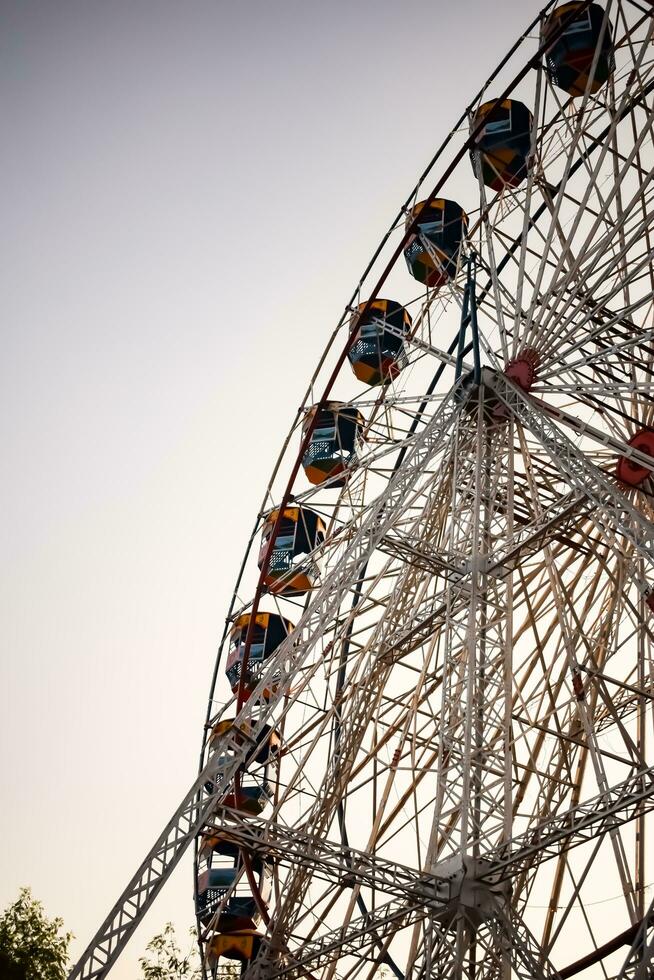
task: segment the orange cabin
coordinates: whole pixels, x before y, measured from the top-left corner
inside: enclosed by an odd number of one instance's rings
[[[252,760],[259,764],[266,764],[280,751],[281,739],[278,732],[268,725],[264,725],[256,740],[256,745],[253,746],[252,752],[247,759],[248,763]],[[220,751],[221,740],[233,729],[235,718],[229,718],[218,721],[213,727],[209,742],[209,751]],[[251,729],[248,724],[244,723],[239,726],[239,731],[243,732],[242,742],[253,742],[254,740],[250,734]]]
[[[220,957],[239,961],[244,964],[248,963],[255,958],[261,946],[262,936],[254,930],[244,930],[233,933],[217,933],[212,937],[207,945],[207,959],[210,967],[215,967]]]
[[[246,641],[249,629],[251,638],[243,685],[243,694],[249,698],[264,672],[266,663],[281,643],[294,629],[294,624],[278,615],[271,613],[258,613],[255,618],[255,622],[250,631],[251,614],[243,614],[235,621],[230,634],[229,649],[225,671],[232,690],[236,694],[240,687],[246,648]],[[263,692],[263,697],[268,698],[276,689],[275,685]]]
[[[481,123],[485,124],[477,136],[470,155],[475,174],[482,179],[483,183],[495,191],[500,191],[507,187],[517,187],[527,175],[531,144],[532,114],[523,103],[508,99],[498,103],[495,99],[480,105],[471,121],[471,131],[475,131]]]
[[[433,289],[437,289],[455,276],[462,244],[467,232],[468,218],[462,208],[455,202],[443,199],[436,199],[430,202],[425,201],[415,204],[406,221],[407,229],[417,217],[416,226],[405,247],[404,254],[410,273],[420,282]]]
[[[237,741],[240,745],[242,731],[242,742],[250,746],[246,759],[239,768],[220,805],[232,808],[249,815],[259,815],[272,799],[273,789],[268,779],[269,765],[275,762],[280,745],[279,735],[268,726],[264,726],[256,741],[249,733],[249,726],[244,726],[238,732]],[[210,760],[216,763],[216,776],[220,775],[225,764],[231,757],[224,746],[224,739],[233,729],[234,719],[223,719],[215,725],[209,742]],[[206,792],[211,795],[214,791],[214,781],[210,777],[204,784]]]
[[[272,511],[264,521],[258,564],[261,570],[267,552],[270,546],[270,556],[263,582],[272,593],[287,595],[301,595],[312,589],[317,582],[319,575],[319,565],[311,553],[324,542],[326,530],[324,522],[316,513],[305,507],[285,507],[271,543],[271,539],[279,511]]]
[[[348,351],[348,357],[355,375],[361,381],[371,386],[387,384],[396,379],[407,363],[405,340],[410,334],[412,323],[410,315],[405,308],[395,301],[382,299],[376,299],[369,303],[361,303],[352,318],[351,329],[356,332],[354,341]],[[367,312],[363,312],[368,305]]]
[[[319,485],[329,480],[331,488],[344,486],[346,470],[355,463],[357,447],[363,427],[363,418],[356,408],[339,401],[328,401],[322,405],[312,407],[307,413],[303,426],[303,438],[315,418],[315,424],[302,463],[307,478],[313,485]]]

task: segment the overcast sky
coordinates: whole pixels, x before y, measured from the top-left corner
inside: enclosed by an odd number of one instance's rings
[[[274,459],[322,348],[372,250],[428,159],[478,88],[539,7],[530,0],[250,0],[0,0],[0,318],[3,334],[0,383],[3,478],[0,484],[1,576],[0,757],[3,805],[0,811],[0,907],[25,883],[76,934],[79,952],[117,897],[194,776],[213,662],[236,573]],[[185,930],[193,921],[190,860],[185,860],[112,976],[133,980],[142,946],[168,918]]]

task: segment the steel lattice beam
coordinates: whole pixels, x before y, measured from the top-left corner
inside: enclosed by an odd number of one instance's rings
[[[654,527],[610,478],[584,456],[574,444],[558,427],[542,405],[538,404],[502,375],[486,369],[485,380],[507,408],[541,444],[548,452],[552,461],[564,478],[580,491],[599,513],[609,520],[619,534],[626,538],[654,575]],[[607,445],[614,443],[625,456],[641,465],[651,463],[651,459],[605,436],[602,441]],[[579,429],[590,433],[590,427],[581,424]],[[645,583],[640,583],[641,589],[647,591]]]
[[[94,980],[106,974],[191,841],[207,821],[216,804],[227,791],[234,773],[253,749],[241,735],[223,740],[220,761],[211,760],[204,771],[194,782],[174,815],[70,975],[72,980]],[[451,400],[443,406],[417,440],[408,473],[368,512],[357,537],[350,548],[350,562],[362,562],[392,526],[394,509],[416,480],[426,459],[441,446],[458,410]],[[601,491],[601,506],[614,517],[613,503],[617,495],[644,534],[634,540],[639,549],[643,548],[643,538],[649,539],[653,533],[637,512],[595,467],[585,462],[575,469],[575,483],[586,492],[590,483],[594,502]],[[334,576],[340,578],[339,585],[350,579],[352,569],[340,567],[328,578],[304,617],[308,642],[294,645],[287,640],[275,660],[283,661],[284,655],[293,654],[286,674],[289,678],[312,650],[310,626],[324,616]],[[443,609],[443,600],[436,597],[419,621],[387,640],[385,656],[394,657],[426,636]],[[553,532],[562,520],[567,519],[577,501],[568,497],[556,502],[539,527],[523,527],[507,549],[511,558],[520,550],[520,540],[531,542]],[[551,422],[532,409],[527,414],[525,398],[507,383],[502,392],[507,403],[540,432],[546,432],[550,442],[556,446],[567,441]],[[253,738],[274,709],[282,694],[269,701],[266,714],[254,720],[250,713],[256,697],[246,704],[239,720],[251,724]],[[199,797],[202,787],[209,776],[216,782],[216,795],[214,801]],[[494,553],[488,563],[499,569],[509,555]],[[463,603],[469,572],[464,572],[457,583]],[[267,682],[265,675],[261,682],[262,689]],[[278,668],[271,664],[270,674]],[[582,484],[579,472],[586,477]]]
[[[653,900],[636,935],[623,966],[616,980],[651,980],[654,975],[654,900]]]
[[[319,966],[334,960],[337,949],[360,948],[362,937],[368,933],[370,944],[380,942],[394,932],[429,916],[442,916],[447,905],[455,899],[449,881],[330,841],[306,837],[287,828],[255,818],[244,819],[227,808],[220,808],[219,813],[227,822],[214,824],[216,830],[255,853],[275,859],[312,863],[324,877],[330,877],[337,884],[346,881],[378,889],[396,897],[372,914],[353,921],[348,929],[332,930],[308,944],[301,943],[301,955],[285,954],[288,958],[275,966],[267,959],[264,976],[278,976]],[[487,853],[488,868],[478,878],[495,884],[541,862],[557,856],[561,851],[595,839],[601,834],[654,808],[654,772],[654,768],[634,775],[611,789],[610,794],[600,795],[544,823],[504,845],[503,851]],[[524,969],[533,970],[538,962],[539,946],[514,911],[511,928],[499,915],[488,920],[485,927],[492,932],[496,942],[514,949]],[[541,965],[533,976],[555,979],[558,975],[550,964],[545,971]],[[624,978],[643,980],[638,973],[629,973]],[[650,942],[654,944],[654,921],[652,917]],[[263,963],[255,969],[264,970]]]
[[[359,524],[350,540],[344,545],[341,559],[316,594],[293,634],[280,645],[274,660],[249,701],[243,706],[231,731],[221,740],[220,753],[215,752],[196,780],[70,974],[70,980],[93,980],[106,976],[137,926],[190,843],[210,816],[212,809],[224,799],[239,768],[245,763],[266,723],[285,696],[287,685],[314,650],[323,635],[322,624],[334,621],[343,600],[369,556],[388,532],[416,490],[431,460],[447,447],[447,435],[461,409],[454,389],[408,449],[404,464],[379,497],[360,514]],[[276,694],[266,700],[263,691],[273,672],[277,673],[283,664],[283,675]],[[209,778],[214,786],[213,797],[201,799],[202,787]],[[254,708],[260,703],[266,704],[264,710]],[[251,733],[249,739],[243,735],[244,729]]]
[[[321,876],[335,884],[362,885],[384,893],[427,904],[434,903],[444,906],[450,898],[450,881],[448,877],[428,874],[370,853],[326,839],[304,834],[300,831],[254,817],[244,817],[231,808],[219,807],[208,827],[208,833],[214,832],[264,859],[275,861],[290,862],[295,866],[311,867]]]
[[[495,879],[513,877],[534,864],[557,856],[561,851],[591,841],[612,828],[625,823],[644,813],[654,810],[654,767],[633,775],[613,788],[606,794],[601,794],[541,824],[522,835],[507,842],[485,856],[491,866],[484,878]]]
[[[254,980],[259,977],[268,978],[290,975],[307,975],[307,971],[314,970],[351,954],[360,958],[368,947],[383,942],[386,938],[419,921],[429,914],[430,903],[411,903],[401,898],[397,898],[371,912],[352,920],[347,927],[336,928],[309,942],[302,941],[298,951],[290,953],[282,950],[273,950],[265,943],[260,956],[248,971],[248,980]]]
[[[93,980],[105,976],[189,844],[209,818],[212,811],[227,792],[234,774],[253,749],[242,734],[224,739],[219,760],[212,758],[201,775],[195,780],[179,807],[70,975],[71,980]],[[304,642],[286,640],[270,668],[271,674],[278,669],[278,662],[286,662],[286,676],[290,678],[311,653],[315,643],[315,625],[339,605],[354,571],[392,528],[394,515],[414,486],[427,460],[440,450],[460,407],[451,396],[415,441],[407,460],[407,466],[390,485],[386,493],[368,509],[343,561],[320,589],[297,629],[303,629]],[[559,463],[576,487],[619,526],[626,516],[637,531],[627,528],[625,532],[639,552],[653,564],[652,541],[654,530],[630,503],[597,468],[583,459],[565,436],[517,390],[494,375],[492,384],[506,403],[554,454],[562,447],[565,451]],[[436,597],[420,621],[388,638],[381,655],[393,658],[427,634],[442,611],[444,603]],[[282,683],[278,696],[270,699],[265,712],[255,719],[251,714],[256,697],[245,705],[238,720],[251,725],[254,738],[274,710],[284,688]],[[518,538],[530,541],[556,527],[558,523],[550,512],[542,528],[521,528]],[[209,776],[215,781],[216,793],[213,800],[200,796],[203,785]],[[574,502],[569,498],[562,498],[555,506],[563,517]],[[498,568],[504,560],[505,555],[492,555],[493,565]],[[463,592],[469,572],[456,584]],[[519,548],[519,541],[513,540],[511,558]],[[265,674],[260,683],[262,690],[268,681]],[[544,854],[548,846],[544,841],[540,849]]]
[[[125,891],[113,908],[70,974],[70,980],[95,980],[106,975],[161,888],[172,872],[188,846],[197,835],[206,821],[213,806],[212,801],[202,794],[203,785],[208,775],[208,766],[196,779],[177,810],[156,841],[152,849],[131,880]]]

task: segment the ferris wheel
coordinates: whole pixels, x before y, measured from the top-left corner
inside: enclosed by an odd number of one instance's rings
[[[195,841],[195,903],[205,971],[213,977],[234,960],[247,977],[388,978],[647,977],[654,975],[654,864],[651,845],[654,792],[654,7],[644,0],[549,4],[526,30],[448,135],[376,250],[319,362],[272,475],[235,588],[210,694],[199,774],[71,976],[104,977],[187,846]]]

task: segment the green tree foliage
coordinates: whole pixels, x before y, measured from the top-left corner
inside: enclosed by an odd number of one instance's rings
[[[141,976],[144,980],[198,980],[201,976],[197,947],[193,941],[187,953],[183,955],[179,946],[173,925],[169,922],[165,926],[162,932],[152,938],[146,948],[146,956],[140,958]],[[195,935],[192,929],[191,936]]]
[[[0,977],[7,980],[65,980],[68,960],[68,947],[73,934],[67,933],[59,934],[64,924],[61,918],[48,919],[41,903],[33,898],[29,888],[22,888],[16,900],[0,915]]]
[[[146,948],[146,956],[140,958],[141,974],[140,980],[200,980],[202,974],[197,943],[197,935],[195,929],[190,930],[191,941],[188,952],[183,956],[173,926],[170,922],[165,925],[164,929],[149,942]],[[240,980],[240,969],[238,964],[228,960],[222,960],[217,971],[217,980]]]

